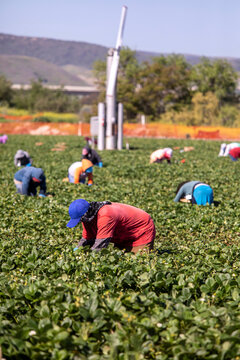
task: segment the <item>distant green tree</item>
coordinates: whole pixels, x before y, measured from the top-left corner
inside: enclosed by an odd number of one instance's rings
[[[153,119],[158,117],[158,116],[166,111],[171,109],[178,110],[185,104],[190,103],[191,99],[190,81],[191,77],[191,67],[182,56],[176,55],[172,55],[168,57],[164,57],[164,56],[153,58],[152,63],[144,63],[139,73],[138,82],[139,86],[138,93],[138,104],[144,114],[148,115]]]
[[[0,104],[3,105],[11,105],[13,94],[13,92],[11,88],[11,82],[7,80],[5,76],[1,75],[0,78]]]
[[[93,75],[96,79],[96,84],[99,90],[99,93],[98,102],[105,102],[106,94],[106,62],[101,60],[98,60],[93,63]]]
[[[33,81],[31,84],[31,89],[27,91],[22,90],[20,91],[16,91],[13,100],[14,104],[17,108],[26,109],[32,112],[35,111],[51,111],[60,113],[69,112],[78,112],[80,109],[80,100],[76,97],[72,97],[63,93],[62,89],[53,90],[46,88],[42,85],[41,81]]]
[[[117,96],[119,102],[123,102],[125,113],[128,119],[133,119],[139,112],[149,116],[153,119],[169,109],[173,109],[178,110],[182,104],[190,103],[191,99],[190,80],[191,67],[182,56],[174,55],[167,57],[163,57],[154,58],[151,64],[146,62],[140,65],[136,58],[136,53],[128,48],[122,48],[120,56],[120,62],[118,71]],[[101,101],[105,101],[106,75],[106,66],[104,62],[97,62],[94,67],[95,69],[95,75],[98,79],[98,85],[101,92],[102,89]]]
[[[118,74],[117,92],[118,102],[124,103],[124,109],[125,115],[127,119],[131,119],[135,118],[139,111],[138,95],[137,94],[139,74],[140,67],[136,58],[136,53],[128,48],[122,48],[120,55],[120,60]]]
[[[240,111],[237,107],[232,105],[227,104],[223,106],[222,106],[220,110],[219,115],[220,124],[224,126],[231,127],[239,127],[240,125]]]
[[[210,92],[205,93],[207,94],[200,93],[202,92],[198,92],[193,96],[192,100],[193,108],[194,119],[194,123],[191,125],[213,125],[217,123],[217,119],[219,108],[219,101],[217,97],[214,93]]]
[[[237,74],[231,65],[225,60],[218,60],[212,61],[207,58],[202,58],[200,63],[193,67],[192,76],[193,83],[196,87],[198,92],[205,94],[210,91],[215,94],[221,103],[227,101],[235,101],[236,99]]]

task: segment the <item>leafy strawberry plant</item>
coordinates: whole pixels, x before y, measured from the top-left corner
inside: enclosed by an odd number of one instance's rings
[[[239,337],[240,333],[240,251],[239,162],[234,163],[229,158],[218,158],[219,142],[163,139],[128,139],[130,150],[102,152],[103,168],[94,167],[94,187],[62,182],[71,163],[80,160],[84,139],[76,136],[44,136],[11,135],[7,144],[1,146],[1,190],[0,201],[1,229],[0,252],[0,346],[5,359],[71,359],[75,360],[130,359],[186,360],[191,359],[238,359],[240,355]],[[89,201],[99,201],[106,200],[127,203],[143,209],[151,214],[156,226],[155,253],[134,255],[117,250],[112,246],[97,253],[85,248],[72,252],[81,236],[81,228],[67,229],[69,203],[78,198],[84,198]],[[15,193],[13,156],[19,148],[31,153],[35,167],[43,167],[47,180],[48,191],[55,194],[52,198],[23,197]],[[212,186],[218,206],[195,206],[173,202],[178,183],[187,179],[204,181]],[[172,164],[149,164],[151,151],[167,146],[174,147],[194,146],[195,150],[184,154],[174,151]],[[65,142],[65,151],[57,152],[50,151],[56,144]]]

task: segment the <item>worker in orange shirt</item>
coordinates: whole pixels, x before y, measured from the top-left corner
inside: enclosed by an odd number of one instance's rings
[[[80,183],[85,184],[86,178],[88,178],[87,185],[89,186],[93,185],[93,166],[92,162],[86,159],[84,159],[81,161],[75,162],[69,167],[68,172],[68,179],[70,183],[76,183],[74,184]]]

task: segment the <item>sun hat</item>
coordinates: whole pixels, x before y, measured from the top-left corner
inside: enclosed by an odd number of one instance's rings
[[[82,216],[86,213],[90,205],[86,200],[82,199],[77,199],[70,204],[69,209],[70,220],[67,225],[67,227],[71,228],[76,226],[81,220]]]

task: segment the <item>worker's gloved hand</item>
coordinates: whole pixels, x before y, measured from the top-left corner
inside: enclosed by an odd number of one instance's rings
[[[92,186],[94,184],[90,183],[89,182],[88,186]]]
[[[75,251],[76,251],[80,248],[76,247],[72,250]]]
[[[103,167],[103,163],[101,162],[99,162],[98,165],[99,168],[102,168]]]
[[[43,194],[39,194],[39,197],[45,197],[47,196]]]

